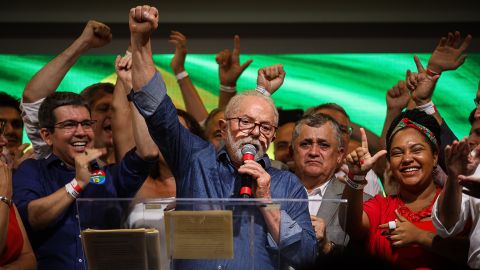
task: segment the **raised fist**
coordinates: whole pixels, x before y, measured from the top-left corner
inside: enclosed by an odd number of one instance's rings
[[[109,27],[101,22],[90,20],[88,22],[79,38],[79,40],[87,44],[88,48],[97,48],[102,47],[109,43],[112,39],[112,35]]]
[[[270,94],[272,94],[283,84],[285,77],[286,74],[283,68],[283,65],[279,64],[269,66],[258,69],[257,85],[260,86],[264,87]]]
[[[142,6],[138,6],[130,10],[129,19],[129,26],[132,36],[132,41],[139,42],[143,45],[148,41],[152,32],[157,29],[159,16],[158,11],[155,7],[151,7],[147,5]]]

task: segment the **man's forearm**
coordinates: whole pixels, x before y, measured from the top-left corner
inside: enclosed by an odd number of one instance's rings
[[[139,44],[132,39],[132,82],[134,90],[139,90],[148,83],[150,79],[155,75],[156,69],[153,62],[152,56],[151,45],[150,41],[143,45]]]
[[[74,202],[74,199],[68,194],[66,190],[62,187],[54,193],[48,196],[32,201],[28,205],[28,219],[31,227],[36,230],[40,230],[45,228],[53,222],[57,218],[66,211],[69,206]]]
[[[262,214],[266,223],[268,231],[279,247],[280,245],[280,223],[281,217],[280,210],[272,207],[270,209],[268,206],[264,207],[265,206],[260,206],[260,211]]]
[[[449,176],[444,188],[438,199],[438,206],[439,210],[438,217],[444,227],[449,230],[456,224],[460,216],[462,190],[460,186],[457,181],[457,177],[453,176]]]
[[[47,96],[55,91],[69,70],[75,63],[82,54],[88,50],[88,45],[77,39],[64,51],[48,63],[37,73],[34,76],[25,87],[23,95],[23,99],[25,103],[31,103]]]

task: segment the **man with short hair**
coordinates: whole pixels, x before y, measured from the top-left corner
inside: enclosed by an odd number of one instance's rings
[[[306,114],[318,113],[322,113],[328,115],[334,119],[338,124],[341,131],[342,136],[343,140],[343,145],[345,146],[344,155],[342,159],[347,155],[348,147],[350,143],[350,137],[352,133],[351,121],[349,116],[343,107],[335,103],[325,103],[314,107],[307,110]],[[382,191],[378,177],[373,170],[370,170],[366,177],[368,183],[367,184],[363,191],[373,197],[378,194]],[[348,171],[348,168],[345,166],[342,167],[343,161],[337,169],[338,169],[336,176],[340,178],[346,177],[346,173],[343,171],[344,169]],[[341,166],[342,170],[340,170]]]
[[[345,184],[337,179],[335,175],[336,170],[343,162],[345,147],[345,141],[342,137],[342,131],[339,124],[329,115],[321,113],[313,113],[306,116],[297,122],[293,131],[291,152],[294,160],[296,169],[295,173],[303,184],[310,200],[309,205],[309,210],[314,228],[319,248],[320,254],[327,254],[331,253],[335,250],[340,251],[347,245],[349,238],[341,225],[341,220],[338,215],[341,204],[337,202],[328,201],[328,199],[338,200],[342,198],[342,196]],[[327,199],[326,201],[314,201],[312,199],[319,200]]]
[[[81,55],[93,48],[103,47],[110,42],[112,35],[108,26],[100,22],[93,21],[88,22],[80,36],[68,47],[43,67],[40,71],[35,74],[26,86],[23,93],[21,105],[22,113],[22,117],[26,127],[26,131],[32,143],[36,158],[44,158],[50,155],[50,147],[44,143],[39,133],[38,118],[38,114],[39,108],[45,97],[52,93],[54,93],[64,77]],[[90,86],[83,90],[81,94],[87,101],[91,109],[91,118],[96,121],[94,126],[95,138],[95,147],[106,147],[107,152],[102,155],[101,159],[103,163],[110,164],[115,163],[115,160],[111,130],[111,104],[113,97],[113,85],[108,83],[98,83]]]
[[[152,59],[150,35],[158,27],[158,12],[154,7],[139,6],[130,10],[129,26],[130,24],[132,51],[132,74],[133,90],[129,97],[134,103],[147,122],[150,133],[164,156],[176,179],[177,198],[239,198],[240,174],[249,174],[254,180],[253,197],[262,199],[281,198],[306,199],[306,193],[297,178],[291,173],[273,169],[265,152],[273,139],[278,119],[278,113],[271,99],[255,91],[246,92],[232,98],[225,109],[225,116],[220,125],[225,147],[217,152],[213,145],[193,135],[179,124],[171,99],[166,95],[165,84],[160,74],[156,70]],[[315,237],[308,214],[307,203],[285,203],[278,209],[259,207],[254,209],[255,228],[251,228],[245,220],[240,221],[239,232],[235,234],[234,248],[235,252],[235,260],[177,260],[174,265],[179,269],[245,269],[250,262],[257,269],[278,269],[279,265],[278,253],[282,262],[297,267],[313,262],[316,252]],[[256,149],[255,160],[243,162],[241,150],[245,144],[252,144]],[[254,233],[254,242],[255,258],[254,262],[243,260],[251,256],[249,252],[251,243],[241,238],[251,231]],[[238,207],[235,211],[241,211]]]
[[[92,172],[95,168],[95,160],[105,153],[104,149],[93,148],[94,136],[93,128],[95,121],[91,119],[89,105],[80,95],[69,92],[56,92],[46,97],[40,107],[38,116],[41,136],[44,141],[50,148],[51,155],[38,160],[30,159],[23,162],[15,173],[13,183],[14,199],[26,228],[38,261],[38,269],[84,269],[84,260],[81,241],[79,237],[80,232],[77,209],[74,203],[78,197],[99,198],[133,197],[147,176],[158,155],[158,150],[143,139],[116,165],[111,165],[104,167],[97,165],[104,171],[104,175],[95,179],[91,179]],[[106,215],[98,210],[95,214],[100,217]]]

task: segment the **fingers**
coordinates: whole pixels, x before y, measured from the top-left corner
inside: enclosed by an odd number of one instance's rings
[[[408,221],[407,220],[406,218],[401,215],[398,211],[399,210],[395,210],[395,213],[399,221],[404,222]]]
[[[424,68],[419,58],[418,59],[418,55],[417,57],[415,54],[414,59],[418,72],[421,73],[425,72]]]
[[[374,163],[378,160],[378,159],[387,154],[387,151],[385,150],[382,150],[378,151],[371,159],[373,164]]]
[[[147,22],[151,23],[154,28],[158,28],[158,15],[159,15],[158,11],[155,7],[151,7],[146,5],[142,6],[138,6],[130,10],[130,14],[133,20],[139,23]]]
[[[107,152],[105,148],[92,148],[86,150],[82,153],[76,155],[75,158],[76,166],[80,166],[81,168],[85,168],[86,164],[88,167],[88,163],[93,160],[98,158]]]
[[[366,133],[364,129],[364,128],[361,127],[360,130],[361,136],[361,140],[362,148],[367,149],[366,151],[368,152],[368,142]]]
[[[464,40],[461,44],[459,48],[461,50],[459,51],[464,51],[469,47],[472,40],[472,36],[471,35],[467,35],[467,38],[466,36]]]
[[[283,68],[283,65],[279,64],[275,64],[277,65],[266,66],[268,67],[261,67],[263,68],[259,69],[259,73],[263,73],[266,79],[271,80],[278,78],[284,78],[286,74]]]
[[[247,60],[243,65],[242,63],[241,68],[242,72],[254,61],[251,59],[249,60]]]
[[[237,35],[235,35],[234,38],[234,47],[232,57],[237,60],[239,59],[240,49],[240,37]]]
[[[23,154],[23,152],[31,145],[28,143],[24,143],[18,147],[17,150],[18,150],[17,153],[21,154],[19,155]]]
[[[216,61],[219,66],[224,67],[229,66],[231,62],[231,54],[230,50],[226,49],[220,52],[216,55]]]

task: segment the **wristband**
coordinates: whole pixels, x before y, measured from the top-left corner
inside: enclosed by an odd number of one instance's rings
[[[220,85],[220,91],[226,92],[229,93],[235,93],[236,91],[236,86],[230,86]]]
[[[433,79],[433,76],[438,75],[440,75],[440,73],[435,72],[427,68],[426,70],[427,78],[431,80]]]
[[[347,185],[352,188],[358,190],[363,190],[364,186],[365,188],[366,183],[364,183],[354,182],[354,181],[349,178],[351,177],[347,177],[346,180]],[[364,180],[365,182],[367,181],[365,180]]]
[[[183,79],[187,77],[189,74],[185,71],[183,71],[179,73],[175,75],[175,76],[178,81]]]
[[[429,102],[423,105],[417,106],[417,109],[426,113],[430,115],[432,115],[437,112],[436,106],[434,105],[432,101]]]
[[[82,190],[80,186],[78,184],[75,178],[73,180],[65,185],[65,188],[67,192],[72,198],[76,199],[79,197],[80,193]]]
[[[0,196],[0,201],[5,203],[10,207],[11,207],[13,203],[11,199],[7,197],[3,196]]]
[[[268,96],[268,97],[272,95],[266,90],[266,88],[260,85],[257,85],[255,90],[266,96]]]
[[[78,183],[76,179],[74,178],[70,183],[75,190],[79,193],[83,191],[81,187]]]

